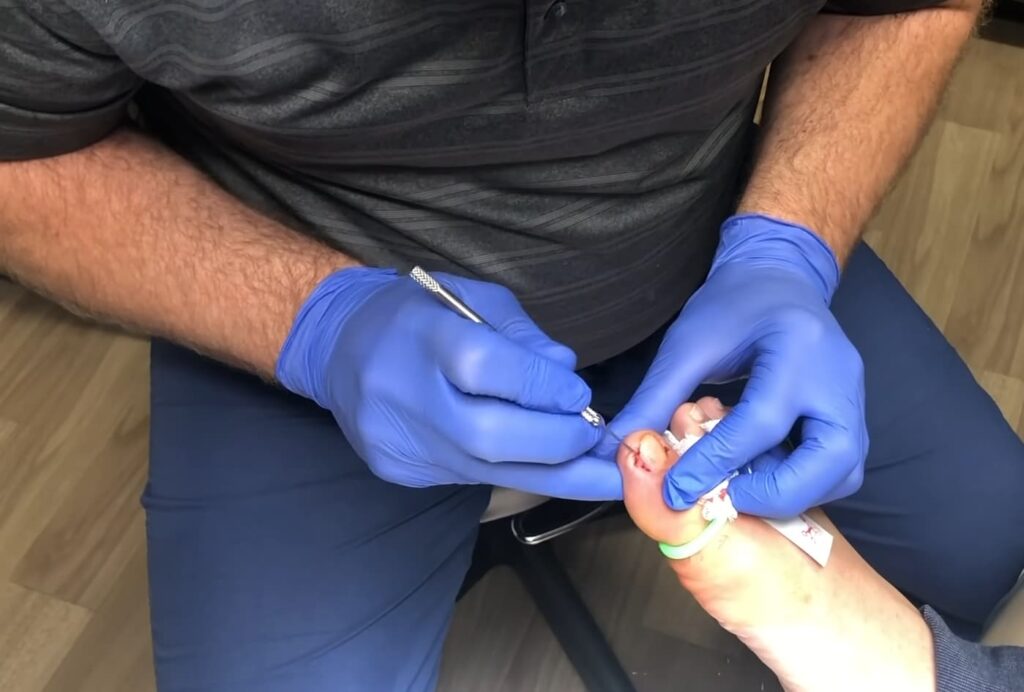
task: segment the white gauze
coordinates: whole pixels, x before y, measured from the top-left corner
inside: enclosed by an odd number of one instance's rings
[[[823,567],[827,564],[834,537],[823,527],[805,513],[788,519],[762,519],[802,550]],[[730,521],[736,519],[738,515],[728,494],[728,486],[730,481],[737,476],[739,472],[734,472],[698,500],[704,520],[709,521],[719,518],[724,518]],[[669,446],[681,456],[700,439],[699,435],[687,434],[681,440],[669,431],[665,431],[664,437]],[[714,419],[705,422],[700,425],[705,434],[711,432],[721,419]]]

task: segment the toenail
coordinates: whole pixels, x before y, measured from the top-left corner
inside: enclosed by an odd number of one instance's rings
[[[649,466],[656,465],[659,463],[657,458],[659,454],[664,452],[663,448],[654,436],[646,436],[640,440],[639,449],[641,459]]]
[[[689,417],[696,422],[701,423],[705,422],[707,419],[707,417],[701,408],[698,404],[693,404],[689,410]]]
[[[630,458],[634,467],[644,470],[649,470],[639,452],[631,452]]]

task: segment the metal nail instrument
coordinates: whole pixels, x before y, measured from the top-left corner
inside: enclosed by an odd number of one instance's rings
[[[409,274],[416,282],[443,303],[472,322],[494,328],[489,323],[467,305],[449,291],[427,272],[419,266],[415,266]],[[579,414],[594,427],[601,427],[604,423],[603,417],[589,406]],[[606,428],[610,434],[622,444],[626,444],[624,440],[612,431]],[[630,449],[635,452],[632,446],[626,445]]]

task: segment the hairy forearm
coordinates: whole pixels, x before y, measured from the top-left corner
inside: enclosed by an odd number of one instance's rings
[[[276,358],[302,300],[323,277],[353,260],[244,206],[176,155],[142,135],[124,130],[82,151],[50,159],[0,164],[0,270],[76,311],[168,338],[267,376],[272,375]]]
[[[948,6],[903,14],[872,17],[821,15],[815,18],[782,57],[772,66],[759,149],[752,175],[740,205],[740,211],[765,213],[807,226],[822,235],[843,263],[855,244],[864,225],[920,139],[961,50],[976,23],[981,0],[965,0]]]

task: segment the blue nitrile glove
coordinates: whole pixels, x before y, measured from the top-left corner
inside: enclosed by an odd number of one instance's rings
[[[658,353],[638,391],[609,427],[620,435],[642,428],[663,429],[675,409],[703,382],[722,382],[750,374],[739,403],[720,424],[691,448],[665,479],[665,501],[676,510],[688,507],[732,472],[752,462],[750,474],[744,473],[730,482],[730,495],[739,511],[770,517],[793,516],[806,508],[851,494],[860,487],[868,445],[864,406],[863,366],[859,355],[827,308],[841,275],[833,252],[817,235],[802,227],[761,215],[742,215],[729,218],[722,227],[720,244],[706,283],[692,296],[666,335]],[[783,441],[798,420],[801,443],[786,459],[764,454]]]
[[[583,455],[603,434],[578,415],[592,398],[588,386],[573,371],[576,357],[570,349],[551,340],[530,319],[509,290],[496,285],[443,274],[435,277],[495,327],[472,323],[443,305],[410,278],[391,270],[359,267],[338,271],[320,283],[302,307],[278,358],[276,376],[285,387],[330,409],[354,449],[378,477],[405,486],[486,483],[560,497],[583,499],[613,499],[621,496],[621,478],[614,462]]]

